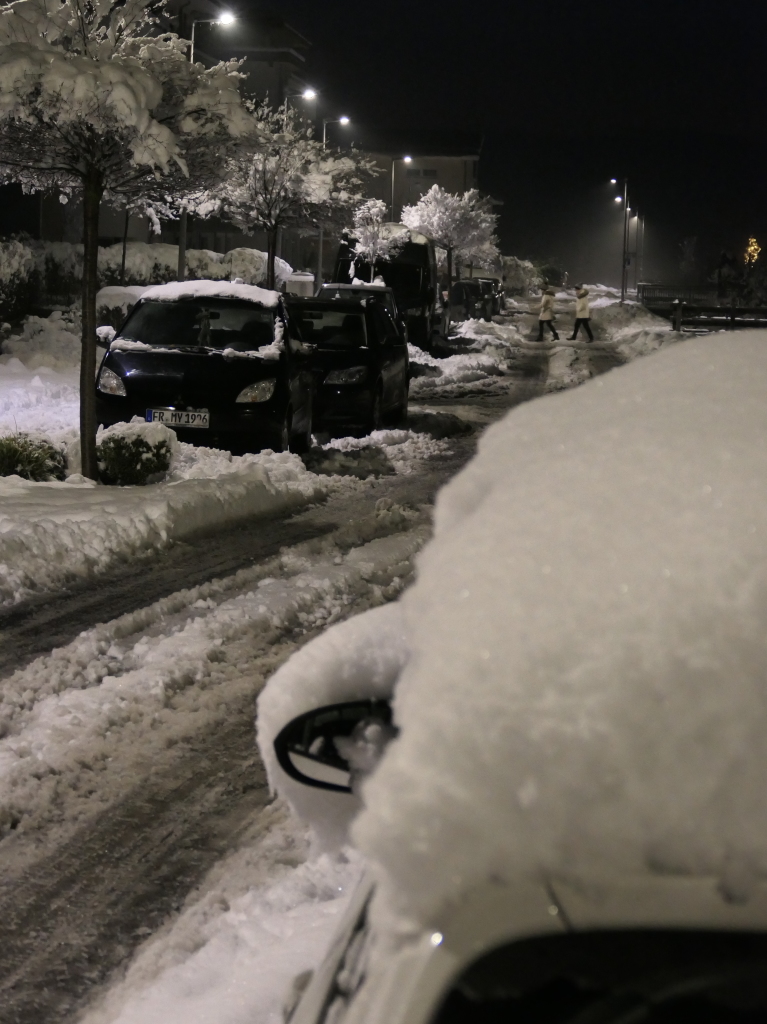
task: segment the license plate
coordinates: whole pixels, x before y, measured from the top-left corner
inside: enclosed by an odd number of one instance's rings
[[[183,411],[170,409],[147,409],[146,414],[146,422],[152,422],[161,423],[170,427],[189,428],[209,428],[209,412],[205,410],[187,410]]]

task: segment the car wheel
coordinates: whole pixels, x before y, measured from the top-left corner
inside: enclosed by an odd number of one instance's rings
[[[289,441],[290,452],[301,455],[306,453],[312,448],[312,421],[310,415],[309,420],[309,424],[303,432],[299,434],[291,434]]]
[[[288,407],[283,418],[275,450],[282,452],[286,452],[290,451],[291,432],[292,420],[292,410]]]
[[[383,425],[383,394],[380,382],[376,387],[371,408],[368,426],[368,433],[382,429]]]
[[[408,418],[408,410],[409,392],[406,388],[404,399],[401,403],[396,406],[388,420],[393,427],[403,428],[407,426]]]

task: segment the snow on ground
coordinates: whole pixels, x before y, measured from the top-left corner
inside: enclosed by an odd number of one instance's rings
[[[366,808],[352,827],[353,840],[376,865],[383,914],[424,924],[460,891],[486,880],[566,873],[568,877],[663,872],[715,876],[723,893],[740,900],[767,874],[767,793],[764,786],[765,685],[767,585],[767,406],[767,330],[686,341],[566,392],[519,406],[483,435],[476,458],[443,489],[436,504],[435,536],[418,560],[418,580],[402,599],[411,658],[395,689],[395,717],[402,731],[363,790]]]
[[[13,476],[0,479],[0,605],[17,602],[40,590],[50,590],[103,570],[117,561],[146,555],[194,533],[256,514],[275,514],[324,497],[328,490],[317,476],[308,472],[297,455],[269,453],[232,458],[228,453],[206,451],[200,460],[195,457],[200,450],[187,446],[169,481],[142,487],[107,488],[76,475],[63,482],[35,483]]]
[[[147,943],[135,956],[124,980],[108,991],[103,1002],[82,1017],[82,1024],[282,1024],[281,1008],[295,975],[315,967],[323,955],[360,875],[361,857],[351,850],[341,856],[309,858],[309,844],[304,830],[281,804],[275,804],[252,826],[244,842],[213,869],[199,890],[192,894],[180,916]]]

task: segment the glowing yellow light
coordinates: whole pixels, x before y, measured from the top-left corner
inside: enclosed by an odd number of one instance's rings
[[[744,257],[744,261],[746,265],[750,265],[755,264],[759,257],[761,251],[761,247],[758,243],[755,237],[750,237],[747,246]]]

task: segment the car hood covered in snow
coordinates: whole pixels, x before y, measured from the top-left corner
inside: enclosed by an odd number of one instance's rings
[[[446,906],[490,879],[677,874],[715,877],[722,892],[742,901],[767,873],[765,760],[767,631],[767,332],[752,332],[685,342],[571,390],[520,406],[487,432],[472,463],[442,491],[437,503],[435,537],[420,557],[418,581],[401,602],[411,658],[396,687],[395,716],[402,731],[363,790],[366,808],[353,827],[354,840],[371,861],[379,885],[374,915],[423,928],[438,920]]]

